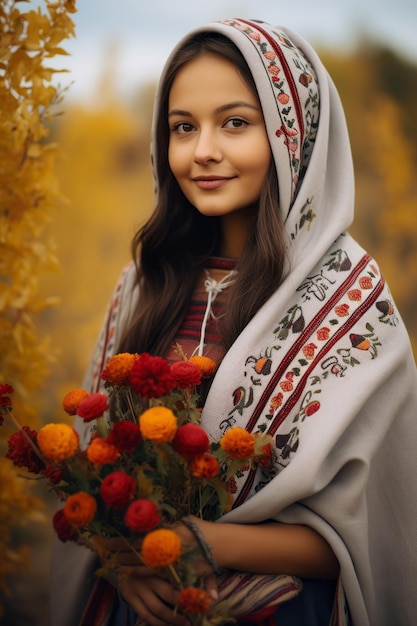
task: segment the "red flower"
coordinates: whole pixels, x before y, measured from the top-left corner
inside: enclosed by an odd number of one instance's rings
[[[130,373],[129,381],[133,389],[136,393],[144,398],[155,398],[163,396],[171,390],[174,385],[169,364],[164,358],[143,353],[140,357],[135,360]]]
[[[12,400],[7,396],[15,391],[11,385],[5,383],[0,385],[0,426],[4,423],[3,411],[11,410],[12,405]]]
[[[175,387],[181,389],[185,389],[190,386],[200,385],[202,376],[200,368],[194,363],[189,361],[177,361],[171,365],[171,372]]]
[[[6,383],[2,383],[1,385],[0,383],[0,396],[8,394],[12,394],[14,392],[14,388],[10,385]]]
[[[200,456],[209,450],[209,439],[207,434],[200,425],[188,423],[179,427],[177,431],[173,442],[173,446],[176,452],[186,459],[192,459],[196,456]]]
[[[137,499],[132,502],[127,509],[124,519],[126,525],[131,531],[139,533],[146,532],[154,529],[159,524],[160,518],[160,513],[156,505],[151,501],[147,499]]]
[[[8,444],[9,448],[5,456],[5,457],[9,459],[18,467],[22,467],[27,468],[29,472],[37,474],[44,468],[44,463],[36,453],[28,439],[32,440],[35,445],[37,444],[37,433],[28,426],[23,426],[22,429],[11,435],[8,440]]]
[[[138,425],[128,421],[124,420],[114,424],[111,431],[106,439],[107,442],[113,445],[121,452],[132,453],[140,443],[142,438]]]
[[[63,478],[64,473],[62,469],[58,467],[51,464],[50,464],[45,467],[45,468],[43,472],[43,475],[48,479],[51,484],[56,485],[60,483]]]
[[[103,416],[108,407],[108,398],[106,395],[99,393],[92,393],[87,397],[83,400],[80,403],[77,410],[77,415],[82,418],[86,422],[94,421],[93,420]]]
[[[102,482],[100,489],[101,496],[106,506],[117,508],[121,508],[128,504],[135,492],[136,488],[136,481],[123,471],[116,471],[107,475]]]
[[[62,509],[59,509],[54,515],[52,519],[53,527],[59,539],[64,542],[74,539],[76,534],[76,530],[73,526],[67,519]]]
[[[203,589],[194,587],[187,587],[189,588],[182,589],[179,595],[178,601],[178,605],[185,614],[202,614],[207,612],[212,602],[210,595]]]

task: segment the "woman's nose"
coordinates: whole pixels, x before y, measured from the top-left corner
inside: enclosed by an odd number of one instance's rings
[[[196,163],[203,164],[212,161],[218,162],[222,160],[222,153],[214,131],[209,129],[205,130],[200,130],[196,139],[196,143],[194,153],[194,160]]]

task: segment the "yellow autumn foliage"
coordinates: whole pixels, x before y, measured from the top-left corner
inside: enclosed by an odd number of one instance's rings
[[[387,67],[378,62],[379,58],[365,47],[348,56],[333,54],[325,55],[325,63],[334,79],[341,95],[347,117],[355,166],[356,188],[356,202],[355,219],[351,232],[365,248],[376,258],[391,289],[395,301],[409,332],[415,356],[417,359],[417,318],[415,313],[417,306],[417,176],[417,150],[416,135],[410,132],[410,112],[411,116],[411,131],[415,124],[406,100],[400,98],[389,85]],[[416,91],[410,86],[416,84],[417,67],[408,65],[397,60],[397,70],[401,77],[404,71],[411,95]]]
[[[52,346],[58,357],[43,393],[42,420],[66,420],[59,410],[60,401],[66,392],[80,384],[112,290],[121,268],[129,259],[129,244],[133,233],[152,208],[153,194],[149,154],[150,119],[152,104],[152,92],[144,106],[123,100],[112,82],[107,56],[103,59],[104,79],[95,99],[88,103],[67,103],[65,116],[52,118],[52,104],[60,95],[51,92],[50,106],[36,110],[28,102],[20,111],[16,139],[10,140],[13,125],[10,121],[17,113],[19,95],[4,80],[0,94],[0,165],[1,194],[0,199],[0,351],[8,357],[0,365],[0,381],[4,378],[16,387],[14,402],[20,418],[36,427],[39,415],[31,399],[47,378],[51,349],[48,338],[52,333]],[[417,348],[417,334],[415,293],[417,250],[415,151],[402,126],[404,110],[390,98],[384,97],[372,63],[365,55],[339,57],[333,53],[324,60],[336,79],[347,114],[356,168],[357,192],[357,210],[354,234],[381,263]],[[7,495],[0,504],[0,531],[6,542],[2,547],[6,552],[8,528],[20,519],[16,511],[34,515],[37,509],[21,484],[13,479],[7,481]],[[37,13],[15,37],[28,37],[15,60],[16,68],[23,58],[27,64],[47,27]],[[17,549],[0,563],[0,586],[7,571],[16,570],[23,556]],[[10,28],[3,28],[0,44],[0,82],[5,51],[9,46]],[[67,15],[75,8],[70,2],[47,2],[49,6]],[[59,29],[49,40],[49,50],[62,51]],[[45,67],[37,66],[45,90],[52,75]],[[60,188],[70,203],[55,214],[55,207],[62,203]],[[52,135],[63,152],[57,163],[58,150],[48,135],[51,120]],[[53,309],[50,294],[57,294],[61,302],[59,309]],[[12,163],[11,145],[20,145],[21,152]],[[16,3],[0,1],[0,26],[5,7]],[[0,490],[7,475],[0,464]],[[13,509],[7,501],[13,500],[12,491],[17,508]],[[46,273],[48,267],[53,267],[58,271]],[[73,34],[73,27],[68,28],[66,36]],[[13,189],[12,198],[4,190]],[[17,16],[13,28],[19,29]],[[49,532],[42,550],[50,540]]]
[[[53,298],[40,295],[39,280],[42,273],[57,264],[53,242],[44,239],[44,228],[63,201],[60,194],[56,168],[58,148],[49,138],[51,121],[62,96],[61,90],[51,83],[55,73],[61,71],[48,66],[49,60],[57,55],[67,54],[61,46],[62,41],[74,34],[74,24],[70,16],[75,10],[75,0],[44,1],[45,7],[26,10],[27,4],[13,0],[0,0],[0,355],[0,382],[7,382],[15,387],[14,403],[16,412],[23,423],[33,426],[39,425],[37,398],[49,372],[51,361],[48,337],[38,331],[37,322],[39,312],[55,303]],[[22,568],[24,550],[21,545],[12,545],[12,532],[16,526],[30,523],[38,514],[39,502],[30,493],[27,485],[16,473],[10,461],[2,460],[0,464],[0,589],[5,592],[8,573]],[[7,438],[13,430],[5,425],[0,431],[0,452],[4,452]]]
[[[401,312],[410,320],[408,326],[414,345],[417,345],[417,331],[415,323],[415,293],[417,282],[417,261],[416,257],[417,237],[417,183],[415,173],[415,149],[408,137],[401,130],[401,107],[388,97],[381,97],[369,113],[369,129],[376,177],[378,181],[376,194],[378,198],[380,208],[378,224],[380,253],[384,260],[386,277],[393,290]]]

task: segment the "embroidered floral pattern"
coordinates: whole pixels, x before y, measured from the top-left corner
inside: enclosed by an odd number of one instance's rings
[[[249,409],[253,414],[245,428],[275,435],[276,443],[275,470],[269,470],[268,477],[263,469],[262,476],[257,478],[258,489],[271,479],[271,472],[288,464],[297,449],[301,435],[301,424],[320,412],[321,407],[320,394],[322,385],[329,376],[342,379],[346,376],[350,368],[358,366],[366,359],[376,359],[381,345],[377,331],[371,323],[366,321],[363,313],[375,306],[379,313],[377,319],[384,324],[396,325],[397,320],[391,300],[378,298],[385,286],[374,263],[366,255],[354,265],[345,251],[335,249],[329,255],[320,272],[308,278],[298,289],[301,294],[301,301],[306,302],[315,299],[323,303],[315,318],[308,319],[306,310],[299,304],[290,307],[274,329],[271,344],[261,354],[248,356],[245,363],[245,376],[249,383],[234,390],[234,404],[227,419],[222,421],[222,428],[227,429],[236,411],[242,415],[245,409]],[[269,397],[267,390],[276,388],[276,394],[271,393],[267,405],[262,407],[262,396]],[[346,271],[347,277],[341,281],[333,279],[334,272],[341,277]],[[276,352],[286,346],[286,352]]]
[[[304,172],[310,157],[316,136],[318,124],[319,110],[319,95],[317,83],[313,68],[297,47],[295,47],[285,33],[279,31],[267,32],[260,21],[256,26],[244,20],[230,19],[224,23],[237,29],[246,35],[255,45],[263,62],[273,90],[281,124],[275,131],[275,136],[287,149],[292,178],[291,202],[294,197],[300,177]],[[300,228],[315,217],[313,213],[306,212],[305,222],[299,225]],[[297,76],[298,85],[293,81]]]
[[[294,240],[301,229],[306,227],[309,232],[312,222],[316,218],[316,214],[312,208],[314,197],[310,197],[312,198],[308,198],[300,210],[300,218],[298,222],[295,226],[294,231],[290,235],[291,239]]]
[[[398,323],[398,318],[396,314],[392,302],[387,299],[376,303],[376,307],[381,313],[378,319],[383,323],[388,324],[395,327]]]

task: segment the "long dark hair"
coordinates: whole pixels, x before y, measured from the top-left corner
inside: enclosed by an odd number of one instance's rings
[[[257,94],[253,78],[245,60],[236,46],[226,37],[217,33],[201,33],[189,39],[172,59],[163,79],[156,118],[156,153],[154,164],[159,188],[155,209],[149,220],[136,234],[132,243],[132,254],[136,264],[138,281],[140,285],[140,301],[135,315],[121,340],[119,350],[130,352],[149,352],[156,355],[166,354],[180,325],[202,269],[210,256],[219,254],[221,245],[221,217],[203,216],[185,198],[170,169],[168,161],[169,130],[168,121],[168,102],[171,86],[180,68],[202,54],[216,54],[234,63],[250,88]],[[238,277],[231,290],[220,330],[225,349],[229,347],[259,309],[276,289],[281,281],[285,254],[283,227],[278,205],[278,184],[272,158],[271,165],[258,204],[256,220],[238,264]]]

